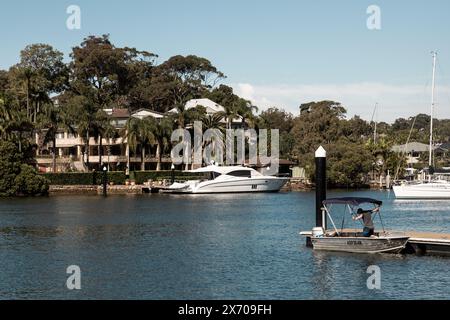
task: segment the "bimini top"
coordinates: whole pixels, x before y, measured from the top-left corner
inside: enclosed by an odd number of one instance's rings
[[[369,198],[351,197],[344,197],[342,198],[331,198],[323,201],[324,206],[325,205],[334,204],[346,204],[356,206],[366,203],[376,204],[376,205],[380,206],[382,205],[382,201],[377,200]]]

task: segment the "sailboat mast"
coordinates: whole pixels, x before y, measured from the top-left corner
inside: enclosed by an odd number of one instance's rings
[[[434,114],[435,98],[434,94],[435,92],[435,78],[436,64],[437,52],[433,51],[432,53],[433,61],[432,83],[431,107],[430,130],[430,135],[429,156],[429,167],[431,168],[432,164],[433,164],[432,160],[433,150],[433,118]]]
[[[375,117],[374,122],[374,144],[376,144],[377,134],[377,111],[378,103],[375,104],[374,115],[374,119]]]

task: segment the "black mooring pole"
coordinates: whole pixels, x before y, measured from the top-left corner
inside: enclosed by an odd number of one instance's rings
[[[103,195],[105,198],[107,195],[107,166],[105,165],[103,165]]]
[[[322,222],[323,218],[322,211],[323,206],[322,202],[326,199],[326,150],[321,146],[315,151],[315,163],[316,171],[315,169],[316,191],[316,227],[322,227],[323,225],[326,230],[326,219]]]

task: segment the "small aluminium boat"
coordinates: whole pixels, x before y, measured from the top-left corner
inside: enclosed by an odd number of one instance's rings
[[[323,201],[323,220],[326,226],[327,216],[333,226],[334,230],[327,231],[324,227],[315,228],[309,233],[302,232],[301,234],[310,236],[312,245],[314,250],[336,251],[356,253],[398,253],[405,249],[409,237],[399,234],[392,234],[384,230],[384,225],[382,232],[375,232],[373,236],[367,237],[363,236],[361,225],[361,232],[351,229],[344,229],[345,220],[346,216],[357,216],[356,209],[363,205],[374,205],[374,207],[381,207],[382,202],[374,199],[364,198],[349,197],[347,198],[334,198]],[[332,205],[344,205],[344,211],[342,219],[342,225],[341,230],[337,228],[331,214]],[[379,211],[372,214],[374,216],[378,213],[381,223],[383,222]]]

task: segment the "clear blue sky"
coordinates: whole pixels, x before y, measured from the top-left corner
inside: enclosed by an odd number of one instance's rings
[[[314,99],[339,99],[348,109],[350,115],[357,114],[370,119],[375,101],[380,104],[379,119],[389,121],[399,116],[407,117],[417,112],[429,113],[431,65],[431,50],[439,51],[438,82],[438,117],[450,117],[450,0],[413,1],[345,0],[294,1],[228,0],[154,1],[52,0],[30,1],[16,0],[1,2],[0,37],[2,43],[0,54],[0,68],[5,69],[17,62],[20,50],[28,44],[40,42],[49,43],[66,54],[87,35],[109,33],[113,42],[119,46],[130,46],[159,54],[160,62],[174,54],[195,54],[207,58],[229,77],[224,82],[233,86],[237,92],[251,99],[262,108],[275,105],[297,113],[299,104]],[[366,29],[367,7],[373,3],[381,8],[381,30],[373,31]],[[72,4],[81,6],[81,30],[66,29],[66,8]]]

